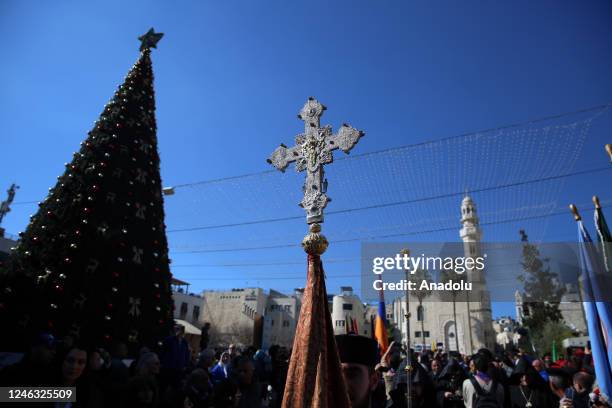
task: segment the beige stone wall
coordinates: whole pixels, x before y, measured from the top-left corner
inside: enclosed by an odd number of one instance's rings
[[[278,345],[289,348],[292,348],[299,315],[299,302],[298,298],[285,296],[286,297],[272,297],[268,298],[264,319],[262,346],[263,349],[267,349],[272,345]]]
[[[203,300],[201,296],[190,295],[185,293],[173,292],[173,298],[175,307],[174,314],[174,318],[184,320],[200,328],[205,320],[202,319],[202,306]],[[199,308],[198,318],[194,318],[194,308]],[[185,311],[184,316],[182,315],[181,311]],[[186,308],[182,305],[185,304]]]
[[[255,343],[254,335],[256,315],[263,316],[265,308],[266,297],[261,288],[248,288],[238,291],[203,291],[202,296],[202,321],[211,322],[211,346],[220,345],[225,346],[231,343],[235,343],[244,346],[249,346]]]

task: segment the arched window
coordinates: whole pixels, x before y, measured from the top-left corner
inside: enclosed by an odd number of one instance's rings
[[[421,305],[419,305],[417,309],[417,320],[419,321],[423,321],[424,319],[424,307]]]

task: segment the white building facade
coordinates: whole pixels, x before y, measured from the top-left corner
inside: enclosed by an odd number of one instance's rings
[[[463,295],[454,302],[436,300],[436,293],[432,294],[420,304],[415,296],[408,301],[409,323],[406,318],[406,296],[396,299],[393,303],[392,321],[401,334],[402,343],[406,343],[408,323],[410,327],[410,346],[418,350],[424,349],[441,348],[450,351],[458,351],[463,354],[471,354],[484,347],[493,349],[495,342],[490,296],[486,286],[485,270],[468,269],[466,273],[473,287],[468,296]],[[461,204],[461,223],[460,236],[464,244],[464,253],[466,257],[481,257],[481,245],[482,233],[475,203],[470,197],[466,195]]]
[[[293,343],[301,306],[301,294],[297,293],[291,296],[288,296],[274,290],[270,290],[264,314],[262,340],[262,348],[267,349],[273,345],[277,345],[289,348],[293,347]]]
[[[335,335],[346,334],[352,327],[353,322],[356,322],[358,334],[366,336],[370,335],[370,323],[368,319],[366,322],[366,306],[362,303],[360,299],[353,291],[352,287],[341,287],[341,293],[333,297],[333,304],[331,312],[331,317]]]
[[[202,310],[203,298],[199,295],[175,291],[173,294],[173,298],[175,307],[174,312],[174,318],[186,321],[197,327],[201,328],[204,322],[202,319]]]

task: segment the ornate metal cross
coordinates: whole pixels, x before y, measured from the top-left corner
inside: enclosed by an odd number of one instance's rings
[[[344,123],[336,134],[332,134],[332,128],[328,125],[320,127],[320,119],[326,107],[310,96],[297,117],[305,122],[305,132],[296,136],[294,147],[288,148],[283,143],[275,150],[267,161],[278,169],[283,172],[291,162],[296,161],[296,170],[300,172],[306,170],[306,179],[303,187],[304,197],[299,205],[306,211],[308,224],[323,223],[323,210],[331,199],[326,195],[327,181],[324,176],[324,165],[333,162],[332,150],[339,149],[348,154],[364,133]]]

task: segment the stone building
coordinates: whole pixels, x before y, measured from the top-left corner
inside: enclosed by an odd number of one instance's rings
[[[565,284],[566,289],[559,305],[560,312],[565,323],[570,329],[578,334],[586,335],[587,331],[586,322],[580,295],[575,285],[571,284]],[[522,324],[524,319],[529,316],[529,307],[525,303],[522,295],[519,291],[515,291],[515,301],[516,319],[519,324]]]
[[[348,329],[346,325],[354,320],[357,324],[357,330],[359,334],[368,336],[370,331],[370,323],[366,319],[366,308],[357,295],[355,295],[351,286],[341,287],[341,293],[337,295],[333,296],[332,307],[331,311],[333,328],[336,335],[342,334],[346,334]]]
[[[583,306],[580,295],[575,285],[570,284],[566,284],[566,292],[562,297],[559,305],[559,309],[566,324],[570,329],[578,334],[583,335],[587,335],[587,328]]]
[[[417,299],[413,298],[409,300],[411,347],[418,349],[443,348],[447,350],[457,350],[458,345],[458,352],[471,354],[484,347],[493,349],[495,343],[490,296],[486,286],[485,270],[468,269],[466,273],[473,286],[468,299],[458,299],[454,304],[455,314],[453,310],[453,302],[439,300],[436,293],[431,294],[420,306]],[[476,205],[470,197],[466,195],[461,204],[461,223],[460,236],[463,242],[463,250],[466,257],[481,257],[481,247],[482,231],[479,224]],[[401,334],[402,343],[406,343],[407,335],[406,306],[406,296],[394,300],[392,306],[392,321]]]
[[[188,293],[188,286],[187,282],[181,281],[175,278],[172,279],[172,284],[174,288],[173,293],[173,298],[175,307],[174,312],[174,319],[179,319],[187,322],[197,327],[201,328],[204,322],[202,319],[202,307],[203,299],[201,295],[192,293]]]
[[[188,283],[173,279],[173,297],[175,305],[174,318],[182,320],[201,328],[206,321],[212,324],[209,333],[211,346],[225,346],[234,343],[244,347],[249,346],[260,347],[263,327],[263,317],[268,297],[261,288],[244,288],[221,291],[204,291],[200,294],[188,293]]]
[[[260,347],[263,324],[263,317],[267,300],[267,296],[261,288],[240,288],[227,291],[202,291],[201,321],[211,323],[210,336],[212,345],[226,346],[233,343],[242,347],[251,346]]]
[[[262,348],[267,349],[273,345],[279,345],[288,348],[292,348],[300,310],[303,290],[296,289],[295,295],[288,296],[271,289],[268,296],[264,314],[262,340]]]

